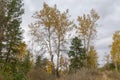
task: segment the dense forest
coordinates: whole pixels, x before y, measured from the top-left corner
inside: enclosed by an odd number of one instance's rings
[[[21,26],[22,20],[22,16],[24,13],[24,5],[22,0],[0,0],[0,80],[120,80],[120,30],[119,30],[115,32],[114,33],[112,37],[113,41],[110,46],[107,46],[111,49],[109,54],[105,56],[104,60],[105,64],[101,67],[99,67],[98,54],[94,45],[97,35],[97,28],[99,24],[97,21],[100,19],[100,15],[93,9],[87,14],[84,14],[77,17],[76,22],[70,18],[71,16],[69,13],[69,9],[62,11],[60,11],[57,7],[57,5],[51,6],[50,6],[46,3],[43,4],[43,8],[39,11],[35,12],[32,17],[34,18],[34,21],[30,24],[28,25],[29,29],[29,33],[30,41],[28,42],[24,41],[24,36],[23,38],[24,31]]]

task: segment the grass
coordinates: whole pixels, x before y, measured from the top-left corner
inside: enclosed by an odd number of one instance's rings
[[[85,69],[81,69],[81,70],[73,74],[73,73],[62,77],[56,80],[120,80],[120,73],[115,71],[107,71],[93,70]]]

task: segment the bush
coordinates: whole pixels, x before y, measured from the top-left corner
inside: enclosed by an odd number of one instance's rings
[[[27,80],[25,75],[23,73],[19,72],[18,73],[14,73],[13,76],[13,80]]]

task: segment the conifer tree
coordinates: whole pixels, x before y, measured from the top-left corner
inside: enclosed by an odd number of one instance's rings
[[[17,70],[17,64],[19,60],[18,59],[17,57],[20,53],[21,55],[21,52],[19,48],[22,42],[22,32],[23,32],[21,27],[20,26],[20,25],[22,21],[22,14],[24,13],[22,0],[0,0],[0,3],[2,7],[0,7],[0,19],[1,17],[0,22],[0,58],[2,61],[2,69],[3,71],[8,73],[9,75],[9,71],[11,75],[11,73],[15,73]]]
[[[85,50],[83,47],[81,40],[77,37],[73,38],[71,43],[70,50],[68,54],[70,58],[70,69],[74,69],[75,70],[79,69],[83,67],[85,67],[85,61],[86,57]]]

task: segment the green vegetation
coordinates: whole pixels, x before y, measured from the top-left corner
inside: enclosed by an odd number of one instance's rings
[[[85,66],[85,61],[87,57],[86,58],[85,50],[82,45],[81,43],[82,43],[80,39],[77,38],[79,37],[74,37],[76,38],[73,38],[71,43],[70,50],[68,54],[70,58],[70,69],[72,70],[76,69],[74,70],[80,69],[87,66]]]

